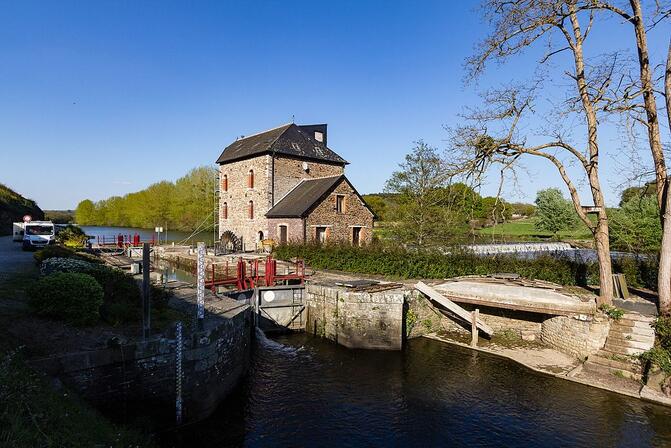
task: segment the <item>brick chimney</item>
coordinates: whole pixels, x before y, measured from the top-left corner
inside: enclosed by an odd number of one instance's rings
[[[309,135],[316,140],[320,142],[325,146],[327,146],[327,124],[316,124],[312,125],[299,125],[299,128],[304,132]]]

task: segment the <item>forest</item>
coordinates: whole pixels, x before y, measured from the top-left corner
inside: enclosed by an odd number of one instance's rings
[[[82,200],[77,206],[75,212],[75,222],[80,225],[96,225],[147,228],[152,228],[159,225],[174,230],[191,231],[200,226],[211,226],[214,222],[213,214],[214,206],[214,189],[217,170],[212,167],[202,166],[193,169],[174,182],[166,181],[155,183],[140,191],[127,194],[123,196],[115,196],[94,202],[89,199]]]

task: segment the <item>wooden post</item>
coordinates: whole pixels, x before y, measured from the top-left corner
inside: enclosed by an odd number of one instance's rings
[[[477,323],[479,315],[479,309],[475,309],[472,313],[471,326],[471,331],[472,335],[471,340],[471,347],[477,347],[478,341],[478,332]]]
[[[142,292],[143,328],[143,338],[146,338],[150,332],[150,255],[150,244],[145,242],[143,245],[143,263],[142,267],[143,271]]]

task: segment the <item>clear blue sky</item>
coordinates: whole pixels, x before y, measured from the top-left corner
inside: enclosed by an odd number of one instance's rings
[[[442,126],[457,124],[459,112],[477,99],[471,87],[464,87],[462,63],[484,31],[472,2],[440,1],[341,1],[137,2],[0,1],[0,180],[48,209],[74,208],[84,197],[96,200],[135,191],[161,179],[175,180],[195,165],[213,164],[222,149],[236,138],[291,121],[292,114],[298,124],[329,123],[329,146],[352,163],[346,172],[362,193],[381,191],[387,178],[418,138],[443,149],[447,135]],[[531,175],[520,180],[520,191],[505,190],[510,199],[532,201],[538,188],[563,185],[553,169],[541,161],[527,164]],[[493,67],[481,83],[481,87],[529,77],[539,52],[532,52],[503,67]],[[602,161],[608,203],[617,203],[617,177],[622,168],[614,159]],[[593,40],[603,46],[630,44],[630,29],[621,26],[620,33],[597,33]],[[666,24],[650,35],[654,58],[663,56],[670,28]],[[602,145],[615,154],[623,143],[613,130],[602,135]],[[482,191],[491,195],[496,189],[491,182]]]

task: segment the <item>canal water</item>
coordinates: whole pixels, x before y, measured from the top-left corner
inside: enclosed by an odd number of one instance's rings
[[[411,340],[402,352],[388,352],[351,350],[304,334],[283,336],[273,340],[262,337],[256,345],[250,374],[238,391],[223,403],[212,417],[198,424],[187,426],[177,433],[164,434],[160,442],[164,447],[219,447],[236,446],[259,447],[443,447],[628,447],[671,446],[671,410],[605,391],[534,373],[509,360],[422,338]]]

